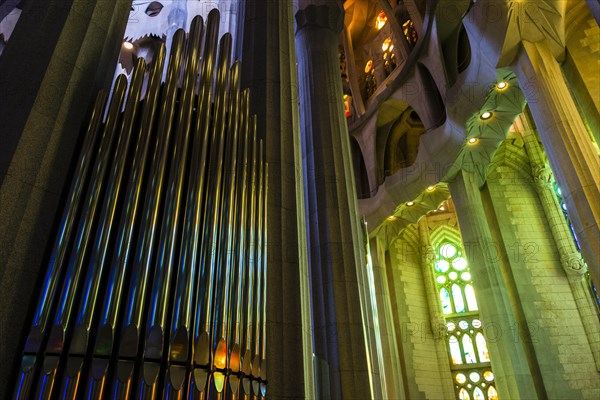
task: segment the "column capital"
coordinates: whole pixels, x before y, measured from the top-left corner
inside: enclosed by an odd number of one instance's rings
[[[336,35],[342,30],[344,23],[344,10],[341,6],[332,4],[322,5],[313,5],[311,4],[297,12],[295,16],[297,25],[296,33],[305,28],[310,26],[329,29]]]
[[[588,271],[588,268],[580,253],[576,252],[574,253],[567,254],[561,257],[561,262],[565,271],[569,274],[578,275],[582,275]]]
[[[535,182],[538,186],[543,187],[548,187],[551,185],[553,176],[551,169],[546,165],[537,165],[532,167],[532,174]]]

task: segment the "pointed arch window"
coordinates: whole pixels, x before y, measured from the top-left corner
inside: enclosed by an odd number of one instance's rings
[[[441,310],[446,322],[448,352],[455,391],[457,400],[499,400],[496,388],[482,322],[479,318],[479,310],[468,262],[461,243],[457,241],[444,240],[435,248],[435,261],[433,266],[435,283]]]

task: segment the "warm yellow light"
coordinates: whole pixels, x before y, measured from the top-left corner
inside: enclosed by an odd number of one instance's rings
[[[426,190],[429,192],[431,192],[435,190],[435,187],[433,186],[429,186]]]
[[[392,215],[392,216],[387,217],[387,220],[391,221],[395,221],[396,219],[396,217]]]
[[[410,207],[414,205],[415,203],[412,201],[410,201],[405,204],[409,207]]]
[[[387,21],[387,17],[385,13],[382,11],[381,10],[376,19],[376,29],[379,30],[383,28]]]
[[[382,45],[382,51],[385,52],[390,48],[391,42],[391,37],[390,39],[389,37],[385,39]]]
[[[442,211],[446,210],[445,209],[444,205],[443,207],[442,205],[439,209]]]
[[[486,111],[487,112],[483,112],[480,116],[480,117],[482,120],[486,120],[492,117],[492,112]]]
[[[127,41],[123,43],[123,48],[127,49],[125,50],[129,50],[133,49],[134,45],[130,42]]]
[[[478,139],[476,138],[470,138],[469,140],[468,138],[468,143],[470,144],[474,144],[478,142]]]
[[[373,62],[374,61],[370,60],[366,63],[365,70],[364,68],[365,73],[367,73],[371,70]]]
[[[508,83],[503,81],[498,83],[497,84],[496,86],[498,90],[502,90],[508,87]]]

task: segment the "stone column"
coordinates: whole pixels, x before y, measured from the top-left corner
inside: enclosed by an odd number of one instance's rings
[[[573,240],[570,229],[561,209],[560,205],[552,187],[553,179],[552,171],[546,166],[544,153],[538,142],[536,133],[530,123],[526,114],[521,114],[516,121],[524,140],[525,148],[528,154],[536,189],[545,214],[549,222],[550,228],[556,244],[562,266],[567,276],[597,367],[600,371],[600,323],[597,317],[593,300],[588,289],[589,284],[585,276],[588,268]]]
[[[327,5],[309,5],[296,13],[297,26],[296,37],[299,81],[300,109],[306,191],[306,203],[310,258],[309,263],[314,283],[321,286],[325,320],[314,320],[315,342],[315,354],[327,361],[331,398],[364,399],[373,397],[372,384],[377,380],[371,376],[373,370],[367,352],[367,330],[370,310],[368,289],[364,280],[366,263],[355,189],[348,132],[345,120],[337,51],[339,34],[343,26],[343,9],[332,1]]]
[[[98,90],[109,87],[118,55],[130,10],[131,0],[112,2],[101,0],[78,1],[66,0],[28,1],[0,60],[0,222],[0,331],[0,398],[11,398],[25,333],[28,328],[28,311],[37,299],[36,284],[45,270],[45,251],[50,237],[54,234],[52,227],[59,205],[63,186],[69,174],[71,159],[81,138],[82,126]]]
[[[503,278],[502,269],[502,252],[498,250],[501,244],[496,241],[488,224],[478,184],[478,178],[472,173],[462,171],[449,186],[455,207],[466,252],[469,260],[470,270],[477,289],[480,314],[486,333],[496,385],[500,398],[519,399],[531,399],[544,398],[543,388],[536,386],[535,381],[539,380],[538,385],[542,385],[541,378],[536,372],[536,366],[529,368],[528,357],[534,362],[535,356],[530,354],[519,337],[513,337],[514,330],[518,325],[510,302],[508,290]],[[491,338],[492,333],[495,337]]]
[[[243,56],[242,86],[251,88],[251,108],[258,118],[258,133],[265,141],[267,160],[269,164],[268,230],[267,323],[267,396],[274,399],[289,398],[314,398],[314,378],[312,355],[312,334],[310,310],[310,299],[303,191],[303,177],[297,97],[297,83],[293,23],[292,2],[283,1],[245,0],[244,5],[244,31],[242,48]]]
[[[379,321],[379,325],[382,345],[383,350],[381,371],[383,375],[385,384],[385,390],[383,393],[383,399],[404,399],[406,396],[399,357],[394,320],[390,299],[390,294],[384,245],[380,238],[377,237],[370,240],[370,251],[371,263],[374,279]]]
[[[560,187],[572,221],[574,229],[580,243],[583,256],[589,265],[592,278],[597,286],[600,282],[600,161],[572,97],[559,65],[545,42],[533,43],[523,40],[524,51],[521,51],[515,68],[520,86],[523,90],[530,108],[552,170]]]

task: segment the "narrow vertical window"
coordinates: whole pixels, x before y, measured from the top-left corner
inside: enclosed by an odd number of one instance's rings
[[[490,358],[481,320],[479,318],[479,311],[476,295],[468,262],[460,243],[444,241],[436,247],[434,266],[433,266],[435,283],[439,297],[439,304],[443,315],[446,321],[448,351],[456,396],[460,400],[498,400],[498,396],[495,386],[494,375],[491,369]]]

